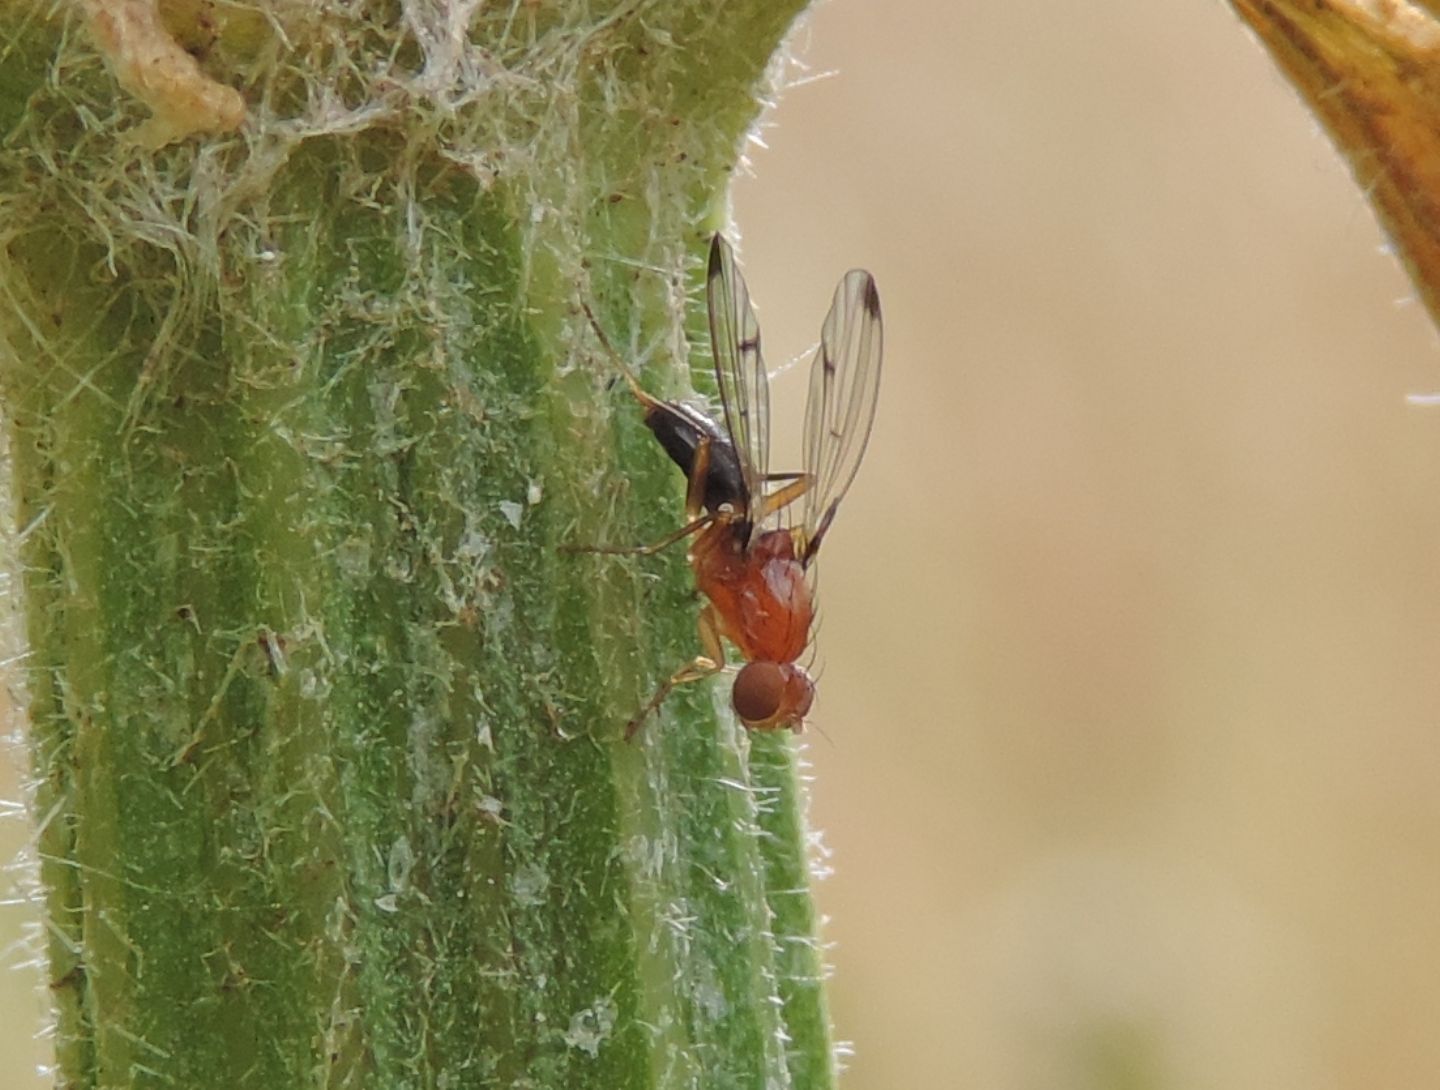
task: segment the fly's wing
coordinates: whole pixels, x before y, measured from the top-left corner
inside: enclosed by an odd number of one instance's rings
[[[739,513],[748,519],[750,508],[762,497],[768,468],[769,438],[769,384],[761,352],[759,324],[749,301],[748,291],[729,244],[717,233],[711,243],[707,276],[707,297],[713,357],[726,426],[740,465],[745,488],[746,511]]]
[[[802,561],[807,567],[815,556],[842,499],[853,480],[865,452],[875,416],[881,372],[883,341],[882,319],[877,289],[872,275],[859,269],[848,272],[838,285],[831,308],[823,324],[820,346],[812,363],[804,432],[804,466],[811,483],[804,497]]]

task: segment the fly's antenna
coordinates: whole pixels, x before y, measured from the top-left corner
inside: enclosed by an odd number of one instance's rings
[[[580,304],[592,329],[614,365],[622,375],[635,398],[645,407],[650,408],[659,405],[658,400],[645,391],[631,367],[614,347],[588,303],[582,299]]]

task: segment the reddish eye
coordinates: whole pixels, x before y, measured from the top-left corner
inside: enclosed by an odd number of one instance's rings
[[[773,662],[753,661],[744,666],[737,674],[732,687],[732,703],[736,712],[747,726],[764,723],[771,719],[779,712],[786,691],[786,676],[781,666]]]

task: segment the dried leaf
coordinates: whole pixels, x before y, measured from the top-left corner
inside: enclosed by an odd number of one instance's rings
[[[1433,318],[1440,325],[1440,22],[1422,6],[1392,0],[1233,0],[1231,4],[1252,28],[1322,122],[1348,160],[1359,184],[1375,207]]]

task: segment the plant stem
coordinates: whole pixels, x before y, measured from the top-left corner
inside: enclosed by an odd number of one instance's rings
[[[680,555],[635,562],[561,553],[561,544],[650,540],[675,523],[684,486],[646,432],[579,312],[586,298],[662,395],[682,390],[702,317],[693,305],[705,239],[721,222],[727,179],[798,1],[461,4],[434,2],[384,6],[175,6],[168,29],[201,61],[193,79],[224,81],[242,92],[247,116],[233,136],[187,134],[183,74],[160,88],[171,100],[143,130],[146,106],[115,88],[126,59],[101,60],[81,28],[18,5],[0,10],[6,74],[0,81],[0,363],[20,545],[39,843],[61,1084],[72,1087],[830,1087],[833,1077],[795,763],[787,737],[745,737],[704,686],[679,694],[630,746],[622,726],[657,679],[694,653],[693,592]]]

